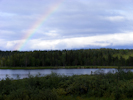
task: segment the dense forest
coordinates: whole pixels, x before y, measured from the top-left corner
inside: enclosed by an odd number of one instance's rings
[[[3,67],[28,67],[35,66],[33,67],[44,66],[42,67],[49,66],[132,66],[133,64],[133,49],[129,50],[130,49],[119,49],[121,50],[113,49],[107,49],[103,48],[101,49],[90,49],[72,50],[60,50],[42,51],[0,51],[0,66]]]

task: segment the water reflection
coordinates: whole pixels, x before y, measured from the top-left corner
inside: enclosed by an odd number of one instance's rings
[[[114,73],[118,70],[114,69],[38,69],[32,70],[34,69],[30,70],[29,69],[27,70],[20,69],[18,70],[4,69],[0,69],[0,80],[3,79],[5,79],[7,77],[15,79],[21,78],[20,79],[26,78],[30,75],[34,75],[33,76],[40,74],[43,76],[43,75],[47,75],[52,73],[53,72],[58,74],[71,76],[72,75],[78,75],[85,74],[89,74],[93,73],[97,71],[107,73],[109,72]],[[126,68],[125,71],[128,71]],[[133,71],[132,68],[131,71]]]

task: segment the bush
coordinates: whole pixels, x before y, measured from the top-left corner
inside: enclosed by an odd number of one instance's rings
[[[103,97],[107,98],[109,97],[113,99],[119,100],[120,99],[133,98],[133,79],[130,77],[133,77],[133,73],[129,71],[130,72],[119,72],[119,80],[117,80],[117,77],[118,73],[114,74],[110,73],[105,74],[85,75],[62,76],[54,73],[50,74],[52,75],[42,76],[34,76],[36,77],[31,76],[28,78],[16,80],[13,80],[8,78],[5,80],[1,80],[0,83],[0,100],[45,100],[56,100],[60,99],[60,100],[64,97],[68,97],[72,96],[77,98],[78,96],[90,97],[99,97],[99,98]]]

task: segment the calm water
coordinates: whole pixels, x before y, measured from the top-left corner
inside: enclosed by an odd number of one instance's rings
[[[70,76],[76,74],[76,75],[87,74],[91,74],[91,70],[93,73],[100,70],[101,71],[105,73],[110,72],[115,73],[116,71],[116,69],[38,69],[32,70],[34,69],[30,70],[24,70],[20,69],[18,70],[4,69],[0,69],[0,80],[3,79],[5,79],[7,77],[15,79],[18,79],[18,75],[20,79],[25,78],[26,78],[30,75],[34,75],[33,76],[40,74],[43,75],[47,75],[52,73],[53,72],[58,74],[62,74]],[[133,71],[133,69],[130,70]]]

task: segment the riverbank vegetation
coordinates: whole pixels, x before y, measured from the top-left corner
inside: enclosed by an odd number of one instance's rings
[[[120,66],[49,66],[40,67],[42,66],[38,66],[36,67],[0,67],[0,69],[113,69],[111,68],[116,69]],[[121,66],[120,65],[121,69],[133,69],[133,66]]]
[[[57,66],[60,66],[62,68],[66,68],[72,66],[77,66],[77,69],[79,66],[79,68],[83,66],[87,68],[87,66],[96,66],[94,67],[101,66],[133,66],[133,50],[128,50],[130,49],[125,50],[121,49],[120,50],[114,49],[107,49],[101,48],[103,49],[90,49],[72,50],[65,50],[59,51],[61,50],[43,51],[0,51],[0,67],[24,67],[40,67],[53,68],[53,67],[57,68]]]
[[[1,80],[0,83],[0,100],[133,100],[133,72],[131,72],[127,70],[118,69],[118,72],[116,73],[110,72],[106,74],[101,70],[95,72],[94,74],[90,75],[75,75],[71,76],[59,75],[55,73],[45,76],[38,75],[34,77],[30,75],[29,74],[29,78],[21,79],[20,80],[18,76],[18,80],[9,79],[8,76],[5,80]]]

